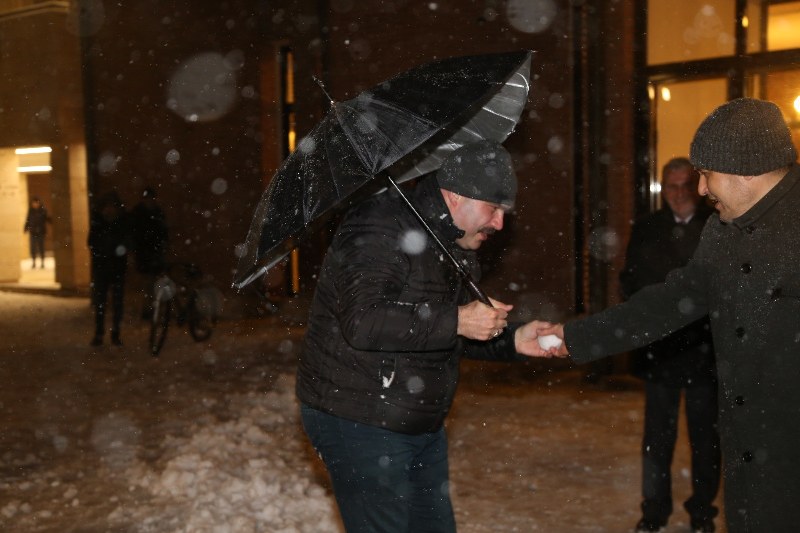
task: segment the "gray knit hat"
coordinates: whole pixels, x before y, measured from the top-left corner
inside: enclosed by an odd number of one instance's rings
[[[791,134],[778,106],[771,102],[749,98],[738,98],[718,107],[702,122],[696,132],[690,148],[690,159],[695,168],[742,176],[757,176],[792,164],[797,158],[797,153],[792,141]]]
[[[462,146],[445,159],[436,175],[440,187],[470,198],[498,204],[509,210],[513,207],[517,191],[517,179],[513,169],[511,156],[502,145],[494,141],[484,140]]]

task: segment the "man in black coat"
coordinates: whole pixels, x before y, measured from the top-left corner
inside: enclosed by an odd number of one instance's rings
[[[791,133],[777,105],[758,99],[738,98],[718,107],[700,125],[691,144],[690,161],[700,172],[699,193],[710,198],[718,213],[709,217],[694,255],[686,266],[671,272],[664,283],[645,287],[626,302],[589,317],[539,330],[540,334],[555,334],[564,339],[564,345],[550,353],[583,362],[642,346],[706,315],[710,318],[716,356],[719,391],[719,427],[723,461],[725,514],[728,533],[795,533],[800,523],[800,382],[800,188],[800,169]]]
[[[472,299],[454,268],[399,197],[392,191],[375,196],[351,209],[339,227],[324,260],[311,309],[309,323],[298,367],[297,389],[304,429],[327,467],[347,533],[455,533],[455,523],[449,494],[447,441],[443,425],[457,388],[459,359],[463,356],[499,360],[525,359],[516,350],[543,355],[533,327],[525,335],[506,323],[511,306],[492,300],[493,308]],[[502,230],[504,214],[512,207],[517,187],[509,153],[498,143],[480,142],[457,149],[444,162],[437,174],[423,177],[411,193],[411,201],[458,260],[475,276],[479,273],[476,251],[493,232]]]
[[[680,400],[683,392],[692,459],[692,496],[684,503],[693,530],[707,533],[715,531],[713,519],[719,511],[712,505],[719,488],[720,464],[719,438],[716,427],[717,413],[715,364],[708,318],[703,318],[664,338],[636,351],[633,358],[633,373],[645,381],[645,415],[642,448],[642,517],[635,529],[637,533],[658,531],[665,526],[672,511],[671,466],[677,435]],[[662,172],[661,193],[665,206],[634,223],[627,249],[625,266],[620,276],[622,292],[626,300],[648,285],[663,282],[670,271],[686,265],[697,246],[703,228],[712,210],[697,193],[699,175],[687,158],[673,158],[665,164]]]
[[[105,318],[109,292],[111,293],[112,311],[111,338],[113,345],[122,346],[120,331],[124,308],[124,288],[128,253],[131,245],[129,221],[122,202],[116,192],[112,191],[100,197],[91,215],[88,242],[91,258],[92,303],[95,311],[95,333],[91,341],[92,346],[102,346],[105,329]]]
[[[45,243],[46,227],[50,220],[46,209],[38,197],[32,197],[24,226],[24,232],[29,233],[30,243],[30,253],[32,261],[31,268],[35,268],[37,255],[40,259],[40,267],[45,268]]]
[[[168,241],[168,229],[164,212],[157,202],[157,194],[155,189],[151,187],[144,187],[140,201],[132,210],[130,216],[136,270],[140,276],[140,294],[142,302],[141,314],[143,319],[150,319],[153,311],[152,307],[154,286],[157,276],[163,273],[166,267],[166,253]]]

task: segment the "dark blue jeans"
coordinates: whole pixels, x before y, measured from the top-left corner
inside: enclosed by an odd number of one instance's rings
[[[339,509],[347,533],[455,533],[456,529],[449,493],[447,442],[444,428],[432,434],[408,435],[339,418],[302,405],[301,415],[304,428],[312,444],[321,457],[328,470]]]

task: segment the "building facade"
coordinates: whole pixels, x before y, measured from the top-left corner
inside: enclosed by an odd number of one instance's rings
[[[170,258],[198,262],[234,302],[251,296],[229,288],[236,265],[236,251],[246,235],[256,203],[288,151],[325,113],[329,102],[312,77],[320,78],[333,98],[341,101],[416,65],[444,57],[528,49],[533,51],[530,97],[519,126],[506,142],[520,177],[518,204],[506,227],[482,252],[486,274],[482,284],[490,295],[516,305],[521,317],[544,316],[554,319],[601,307],[616,300],[616,270],[637,202],[635,152],[643,130],[636,111],[636,46],[635,1],[601,2],[486,0],[463,1],[235,0],[213,4],[176,0],[163,2],[43,1],[0,1],[0,66],[4,74],[0,101],[0,171],[3,206],[0,225],[0,281],[14,281],[24,254],[21,225],[30,177],[19,170],[18,147],[51,147],[47,205],[52,205],[56,280],[65,288],[88,286],[87,215],[94,198],[114,188],[131,208],[145,186],[156,187],[170,227]],[[291,265],[269,282],[290,292],[311,291],[330,230],[303,244]]]

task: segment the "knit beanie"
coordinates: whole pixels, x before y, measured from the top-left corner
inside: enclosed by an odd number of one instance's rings
[[[503,146],[495,141],[484,140],[462,146],[453,152],[445,159],[436,175],[440,187],[466,197],[497,204],[507,209],[513,208],[517,190],[517,179],[513,169],[511,156]]]
[[[757,176],[792,164],[797,159],[797,153],[792,141],[791,134],[778,106],[771,102],[749,98],[738,98],[718,107],[700,124],[691,143],[690,152],[691,163],[699,169],[741,176]]]

